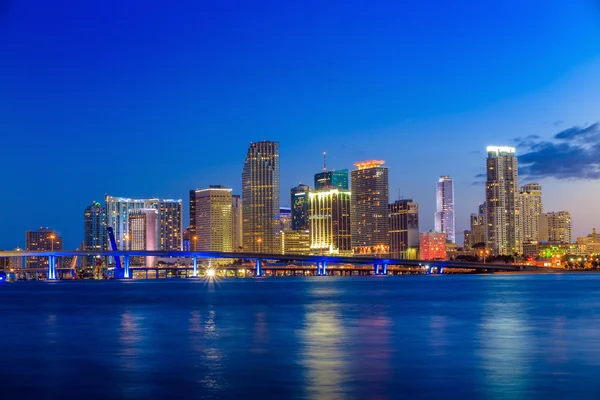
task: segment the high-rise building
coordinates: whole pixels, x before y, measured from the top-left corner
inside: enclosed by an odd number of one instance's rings
[[[310,244],[310,248],[313,253],[322,254],[337,254],[344,253],[348,254],[352,251],[351,228],[351,220],[350,216],[351,206],[351,194],[349,190],[335,189],[326,189],[317,191],[311,191],[309,198]]]
[[[128,234],[124,237],[125,241],[125,246],[127,250],[158,250],[158,233],[159,229],[158,212],[155,208],[149,208],[145,209],[138,209],[128,214]],[[135,257],[130,261],[136,264],[144,264],[150,268],[155,266],[155,261],[156,257],[150,256],[148,257]]]
[[[242,176],[243,227],[242,231],[243,237],[243,248],[245,252],[278,254],[280,250],[280,240],[279,236],[280,226],[279,220],[280,194],[280,183],[279,142],[262,141],[250,144],[245,161]]]
[[[299,230],[303,231],[308,229],[309,225],[308,219],[309,215],[309,194],[310,188],[308,185],[300,184],[290,190],[291,196],[292,230]]]
[[[292,212],[290,207],[287,207],[283,206],[281,207],[280,208],[280,232],[284,230],[291,230],[292,228]]]
[[[63,250],[63,241],[61,236],[53,230],[48,228],[41,228],[36,231],[26,231],[26,251],[59,251]],[[48,268],[48,261],[47,257],[28,257],[26,262],[27,264],[27,268]]]
[[[437,210],[435,214],[435,231],[446,234],[447,240],[452,243],[455,243],[455,228],[454,205],[454,197],[453,180],[448,176],[441,176],[437,182],[436,191],[436,200]]]
[[[415,254],[419,246],[419,227],[418,204],[409,199],[398,200],[389,205],[389,226],[390,248],[390,257],[395,258],[408,258],[408,254]]]
[[[498,255],[507,255],[522,254],[522,246],[521,223],[518,196],[518,167],[514,147],[487,146],[487,175],[485,191],[485,240],[492,253]]]
[[[218,251],[229,252],[233,251],[233,226],[232,208],[233,204],[232,195],[232,189],[219,185],[211,185],[208,189],[194,190],[194,200],[190,202],[190,210],[194,209],[195,213],[189,212],[195,216],[195,220],[190,221],[190,225],[194,226],[195,238],[192,245],[196,251]]]
[[[310,254],[310,247],[311,241],[310,232],[307,230],[303,231],[293,230],[285,230],[281,232],[281,237],[282,245],[281,243],[282,254],[293,254],[306,255]]]
[[[544,213],[539,214],[538,223],[538,240],[541,242],[548,242],[549,240],[549,223],[548,214]]]
[[[157,198],[145,199],[136,199],[116,197],[107,195],[105,199],[106,205],[107,225],[112,227],[114,231],[116,243],[119,250],[124,250],[125,246],[125,236],[129,231],[129,214],[144,209],[148,209],[152,208],[157,210],[158,226],[157,236],[159,250],[180,250],[182,245],[182,221],[181,214],[182,200],[162,199]]]
[[[191,243],[192,242],[191,231],[190,226],[183,231],[183,239],[182,250],[185,251],[190,251],[192,250]]]
[[[84,213],[84,237],[82,250],[93,251],[102,251],[107,249],[106,245],[107,241],[106,220],[106,208],[98,202],[94,201],[92,204],[85,208]],[[82,259],[84,266],[95,266],[95,256],[86,256]]]
[[[349,189],[348,184],[348,169],[339,170],[327,171],[315,174],[314,179],[314,186],[315,190],[318,190],[336,188],[345,190]]]
[[[570,213],[567,211],[561,211],[555,212],[546,213],[548,222],[548,239],[550,242],[563,243],[567,244],[572,243],[572,223]]]
[[[240,195],[232,195],[232,250],[238,252],[236,251],[241,251],[242,247],[242,201]]]
[[[351,213],[352,245],[354,252],[359,254],[378,253],[389,253],[389,242],[388,231],[389,227],[388,204],[388,167],[383,167],[384,161],[376,160],[354,163],[357,169],[351,171],[352,212]]]
[[[542,203],[542,189],[540,184],[535,182],[520,187],[519,194],[521,216],[523,229],[522,233],[523,239],[523,243],[537,243],[539,240],[539,217],[543,210]]]
[[[419,245],[420,250],[419,255],[420,259],[427,260],[446,259],[446,236],[444,233],[434,232],[429,232],[427,233],[420,233],[420,247]]]

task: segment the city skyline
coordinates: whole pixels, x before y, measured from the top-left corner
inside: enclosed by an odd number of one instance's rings
[[[313,183],[312,176],[322,170],[322,152],[327,152],[328,169],[349,169],[356,160],[385,159],[390,171],[390,203],[400,197],[419,202],[422,232],[432,228],[436,202],[430,186],[441,174],[454,177],[456,233],[468,228],[469,216],[483,200],[482,159],[486,145],[499,144],[516,147],[521,167],[519,183],[539,182],[543,186],[546,209],[571,211],[573,237],[584,236],[600,224],[600,212],[594,204],[600,194],[598,159],[582,142],[597,146],[598,96],[600,92],[600,23],[598,8],[591,2],[538,5],[507,1],[484,10],[475,2],[431,7],[425,3],[374,7],[359,3],[342,15],[335,4],[276,4],[268,14],[248,5],[230,12],[223,4],[177,4],[166,14],[159,10],[73,3],[66,8],[22,1],[0,10],[3,34],[0,43],[6,61],[0,67],[3,76],[8,76],[0,100],[0,129],[4,136],[4,167],[0,173],[9,195],[0,198],[0,249],[24,247],[22,232],[49,225],[63,236],[66,249],[79,246],[83,233],[80,218],[83,207],[108,192],[135,198],[184,198],[190,188],[222,184],[241,194],[239,173],[248,142],[266,139],[281,142],[281,200],[289,199],[289,187]],[[433,17],[436,23],[426,29],[419,22]],[[181,149],[195,148],[193,162]],[[373,18],[381,22],[365,29],[364,22]],[[576,208],[570,193],[581,194]],[[184,205],[182,221],[190,219]],[[207,23],[197,24],[198,15]]]

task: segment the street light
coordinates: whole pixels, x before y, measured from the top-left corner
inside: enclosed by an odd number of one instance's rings
[[[129,247],[129,234],[124,234],[125,246],[125,250],[130,250]]]
[[[257,240],[258,248],[258,253],[261,253],[261,248],[262,238],[258,238]]]
[[[194,248],[193,252],[194,251],[197,251],[197,236],[193,236]]]
[[[53,251],[55,235],[53,234],[49,236],[51,240],[51,251]]]

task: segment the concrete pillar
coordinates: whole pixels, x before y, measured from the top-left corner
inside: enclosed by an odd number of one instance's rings
[[[256,263],[255,276],[258,277],[262,276],[263,275],[262,266],[262,260],[258,259],[256,259]]]
[[[197,262],[197,258],[195,255],[193,258],[193,278],[197,278],[198,276]]]
[[[123,258],[123,277],[124,279],[128,279],[131,278],[130,271],[130,256],[128,255],[124,255]]]
[[[56,261],[56,256],[48,256],[48,272],[47,279],[50,280],[57,280]]]

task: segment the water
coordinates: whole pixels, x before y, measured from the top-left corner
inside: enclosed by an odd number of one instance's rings
[[[119,398],[280,399],[440,399],[599,399],[600,391],[600,274],[530,275],[362,277],[331,277],[224,280],[216,282],[174,280],[119,282],[38,282],[0,285],[0,399],[115,399]]]

